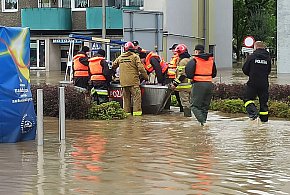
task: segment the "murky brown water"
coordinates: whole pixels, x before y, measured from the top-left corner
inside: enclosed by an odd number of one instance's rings
[[[211,111],[209,118],[209,126],[201,128],[194,118],[189,119],[185,118],[176,111],[156,116],[148,115],[140,117],[132,117],[119,121],[66,121],[67,136],[66,143],[58,144],[58,121],[54,118],[45,118],[44,126],[45,130],[45,139],[43,147],[37,147],[35,141],[12,144],[0,144],[0,151],[0,194],[7,195],[30,194],[49,195],[66,194],[86,195],[90,194],[121,195],[182,195],[253,194],[272,195],[281,194],[290,194],[290,121],[271,120],[268,126],[261,127],[256,124],[249,124],[244,116],[238,116],[220,115]]]
[[[218,70],[218,73],[216,78],[214,78],[214,82],[217,83],[246,83],[248,77],[243,74],[241,68],[242,67],[236,67],[232,69],[222,69]],[[63,72],[57,71],[52,71],[48,72],[42,71],[31,71],[31,83],[34,84],[46,83],[49,84],[59,84],[59,81],[63,81],[64,79],[65,74]],[[290,84],[290,74],[280,74],[276,75],[275,70],[273,70],[270,76],[270,83],[277,84]]]

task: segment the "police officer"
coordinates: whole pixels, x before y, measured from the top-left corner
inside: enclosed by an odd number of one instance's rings
[[[134,53],[134,46],[132,42],[127,42],[124,47],[125,52],[118,57],[113,63],[113,69],[117,69],[119,66],[120,76],[120,84],[123,88],[123,92],[124,108],[125,112],[130,113],[131,113],[131,96],[133,100],[133,116],[138,116],[142,115],[141,102],[141,98],[140,81],[139,77],[140,73],[143,78],[143,79],[148,80],[148,76],[144,67],[138,55]]]
[[[112,72],[109,68],[107,61],[106,62],[105,58],[106,54],[104,49],[99,49],[96,54],[96,55],[89,59],[89,72],[91,84],[92,85],[91,94],[94,100],[97,104],[100,104],[108,101],[108,92],[107,90],[110,83],[112,79]]]
[[[204,52],[204,45],[196,45],[194,52],[194,58],[189,61],[187,65],[185,71],[188,79],[192,79],[191,102],[191,109],[199,123],[204,126],[207,120],[207,117],[210,104],[212,98],[213,88],[212,78],[216,77],[217,72],[215,63],[212,55]]]
[[[271,71],[271,58],[269,52],[265,48],[265,44],[259,40],[254,43],[254,51],[252,55],[249,55],[246,61],[243,66],[242,70],[245,75],[249,76],[249,79],[247,83],[246,92],[244,101],[246,110],[250,119],[254,120],[259,117],[260,117],[261,122],[268,122],[268,114],[269,84],[268,77]],[[254,102],[254,101],[258,95],[260,106],[260,110],[257,109]]]
[[[74,76],[74,85],[79,87],[86,88],[87,90],[88,86],[89,78],[89,74],[88,67],[89,63],[88,58],[89,60],[88,54],[90,50],[89,47],[85,46],[83,46],[81,50],[73,58],[74,66],[73,64]]]

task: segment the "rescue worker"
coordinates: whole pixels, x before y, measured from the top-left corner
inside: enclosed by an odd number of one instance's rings
[[[141,98],[140,81],[139,77],[140,73],[143,78],[143,79],[148,80],[148,76],[144,67],[138,55],[134,53],[134,46],[132,42],[127,42],[124,47],[125,52],[118,57],[113,63],[113,69],[117,69],[119,66],[120,76],[120,84],[123,88],[124,109],[126,113],[131,113],[131,97],[133,100],[133,116],[141,116],[142,114],[141,102],[142,102]]]
[[[142,60],[142,64],[143,63],[148,75],[154,72],[157,79],[158,84],[165,85],[166,77],[166,72],[168,68],[168,64],[156,53],[151,51],[152,52],[145,52],[147,53],[142,52],[141,51],[139,55]]]
[[[196,45],[194,52],[194,58],[189,61],[187,65],[185,71],[188,79],[192,79],[191,103],[191,109],[199,123],[203,126],[206,124],[208,112],[213,92],[213,87],[212,78],[216,77],[217,71],[214,59],[211,54],[205,53],[203,45]]]
[[[168,64],[167,78],[166,83],[169,84],[173,82],[173,81],[176,77],[177,62],[179,61],[179,57],[177,53],[175,53],[175,49],[178,44],[175,43],[168,49],[172,51],[173,55],[171,58],[169,63]],[[180,112],[183,112],[183,106],[182,106],[180,98],[179,93],[178,91],[174,91],[174,94],[178,103],[178,105],[180,108]]]
[[[92,96],[94,100],[97,104],[108,102],[108,88],[112,79],[112,72],[109,68],[107,61],[106,62],[105,57],[106,55],[105,50],[101,49],[99,49],[95,55],[87,61],[89,61],[89,68],[90,82],[92,86],[91,93]]]
[[[244,98],[245,106],[246,110],[250,119],[254,120],[259,117],[262,122],[268,122],[268,110],[269,88],[269,82],[268,77],[271,71],[271,58],[269,52],[265,48],[265,44],[259,40],[254,43],[254,50],[253,54],[249,55],[246,61],[243,66],[242,70],[245,75],[249,76],[249,79],[247,83],[245,99]],[[259,97],[260,110],[257,109],[254,102],[254,101],[258,95],[258,99]]]
[[[88,58],[89,60],[88,54],[90,50],[89,47],[85,46],[83,46],[81,50],[73,57],[73,61],[74,79],[74,85],[80,87],[87,89],[88,89],[89,75],[88,67],[89,63]]]
[[[179,59],[177,63],[177,67],[176,78],[173,80],[173,84],[177,91],[179,91],[180,98],[181,100],[181,104],[183,108],[184,116],[187,117],[191,117],[190,100],[191,85],[190,81],[186,76],[185,72],[185,68],[190,59],[191,55],[188,52],[187,46],[183,44],[179,44],[175,49],[175,53],[178,54]]]

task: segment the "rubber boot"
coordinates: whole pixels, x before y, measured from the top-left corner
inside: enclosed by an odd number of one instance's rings
[[[186,107],[183,108],[184,113],[184,117],[191,117],[192,116],[191,109]]]

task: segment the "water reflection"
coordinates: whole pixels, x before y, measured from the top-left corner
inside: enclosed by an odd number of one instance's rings
[[[209,127],[201,128],[193,118],[189,120],[176,111],[157,116],[149,115],[141,117],[133,117],[120,121],[76,121],[66,120],[67,139],[61,143],[58,142],[58,120],[54,118],[45,118],[44,126],[45,132],[44,147],[37,147],[34,142],[26,142],[14,144],[2,144],[0,153],[1,171],[0,194],[76,194],[80,195],[95,194],[141,194],[148,195],[159,194],[173,195],[180,194],[202,194],[206,195],[227,194],[290,194],[290,168],[289,164],[290,134],[289,121],[271,120],[269,126],[263,127],[249,123],[244,115],[221,115],[212,111],[209,116]]]

